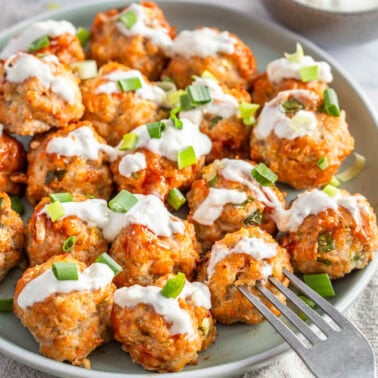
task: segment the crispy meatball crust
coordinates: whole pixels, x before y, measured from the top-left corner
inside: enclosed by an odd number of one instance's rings
[[[43,210],[44,206],[50,203],[49,198],[43,198],[41,202],[36,206],[32,215],[25,229],[26,241],[26,248],[31,266],[44,263],[51,257],[64,254],[62,247],[67,238],[74,235],[76,239],[75,247],[70,253],[74,258],[87,264],[93,263],[100,254],[107,251],[108,245],[104,238],[101,230],[95,226],[90,227],[87,223],[76,216],[69,216],[54,222],[45,214],[38,214]],[[85,201],[88,198],[80,194],[73,193],[73,198],[75,202]]]
[[[40,345],[40,352],[47,357],[61,362],[68,361],[74,365],[90,368],[90,361],[86,358],[93,350],[109,339],[110,316],[113,303],[113,295],[116,287],[111,283],[107,286],[91,292],[85,291],[76,291],[68,293],[56,293],[51,295],[42,302],[38,302],[25,309],[21,308],[18,304],[17,299],[24,287],[31,281],[52,267],[52,262],[75,262],[81,272],[85,269],[86,265],[74,259],[70,254],[62,256],[56,256],[43,264],[27,269],[17,283],[14,300],[14,312],[25,327],[29,330]]]
[[[261,322],[265,319],[238,290],[238,286],[247,285],[251,293],[261,299],[270,309],[274,314],[279,315],[278,310],[267,300],[260,293],[255,287],[256,280],[265,280],[262,273],[263,265],[261,261],[255,259],[249,255],[241,253],[236,253],[230,254],[216,264],[214,273],[208,281],[207,270],[211,253],[211,250],[204,258],[201,265],[198,277],[199,281],[207,282],[211,295],[212,307],[211,311],[214,317],[222,323],[229,324],[240,322],[251,324],[256,324]],[[227,249],[233,248],[242,237],[254,237],[263,239],[266,243],[272,243],[277,245],[277,254],[271,258],[265,260],[273,267],[272,276],[280,281],[286,286],[290,283],[281,271],[285,268],[292,271],[289,259],[289,255],[285,249],[279,246],[273,238],[267,233],[257,227],[247,227],[233,233],[228,234],[221,240],[216,242],[214,246],[221,246]],[[265,287],[275,294],[284,304],[286,298],[270,283],[266,282]]]
[[[329,183],[332,178],[339,168],[344,159],[351,153],[354,147],[354,138],[349,134],[348,126],[345,120],[345,113],[343,110],[338,118],[318,111],[323,102],[321,97],[315,96],[308,97],[301,96],[300,100],[303,102],[306,110],[314,112],[317,122],[317,129],[314,134],[295,138],[296,139],[281,139],[272,131],[266,139],[257,139],[253,131],[251,132],[250,151],[251,159],[260,162],[264,162],[273,171],[278,175],[278,180],[288,184],[295,189],[302,189],[319,187]],[[328,166],[324,169],[319,168],[317,164],[320,158],[326,158],[328,162]]]
[[[79,80],[74,76],[72,72],[59,63],[43,61],[49,67],[54,76],[61,76],[64,81],[70,82],[72,87],[75,88],[75,99],[72,105],[70,104],[41,83],[37,77],[30,77],[20,83],[8,82],[6,78],[4,64],[0,64],[0,121],[8,131],[21,135],[33,135],[50,130],[53,126],[60,127],[66,126],[70,122],[80,119],[84,112],[81,93],[78,84]]]
[[[299,227],[296,232],[290,232],[283,237],[281,243],[283,247],[287,249],[291,257],[291,261],[295,270],[305,274],[328,273],[329,277],[333,279],[341,278],[346,274],[350,273],[354,269],[362,269],[374,258],[375,252],[378,248],[378,230],[376,222],[376,217],[373,210],[365,198],[363,201],[367,212],[361,212],[362,226],[358,228],[352,216],[347,210],[340,206],[337,212],[331,209],[323,211],[316,215],[309,215]],[[319,236],[330,240],[331,247],[325,251],[319,245]]]
[[[98,77],[83,81],[81,85],[81,88],[85,110],[84,119],[91,121],[97,132],[112,145],[116,145],[122,138],[122,136],[140,125],[160,120],[166,117],[167,113],[164,111],[152,101],[140,98],[134,91],[111,93],[95,93],[97,87],[105,82],[102,76],[106,75],[116,70],[128,71],[129,68],[114,62],[109,62],[100,68]],[[147,84],[149,84],[148,80],[144,79]]]
[[[130,36],[126,36],[117,30],[116,25],[116,20],[123,10],[110,9],[105,12],[98,13],[94,19],[91,29],[91,39],[89,49],[89,56],[97,61],[100,66],[110,61],[115,61],[140,71],[151,80],[157,80],[159,77],[168,59],[164,50],[148,38],[140,35]],[[140,3],[144,8],[147,22],[149,26],[163,28],[167,29],[170,37],[173,38],[175,34],[174,28],[170,26],[160,8],[154,2],[142,2]]]
[[[222,83],[231,88],[236,88],[240,87],[249,88],[257,74],[257,63],[254,55],[250,48],[239,39],[236,35],[229,33],[230,36],[236,40],[234,47],[234,52],[230,54],[221,53],[216,56],[210,56],[204,57],[196,56],[188,57],[180,55],[174,55],[163,73],[162,77],[170,77],[176,83],[177,87],[183,89],[192,83],[192,75],[200,76],[205,71],[209,71]]]
[[[14,195],[20,195],[23,191],[23,185],[19,182],[24,180],[23,173],[26,167],[26,154],[23,145],[16,139],[4,133],[0,137],[0,192],[5,192]]]
[[[24,246],[23,223],[21,217],[11,207],[11,203],[10,199],[6,193],[0,191],[0,267],[0,282],[5,278],[9,270],[17,266],[21,262],[23,255],[22,250]]]
[[[51,132],[47,134],[41,135],[34,137],[30,144],[28,155],[27,186],[26,195],[29,201],[33,204],[37,203],[41,198],[48,196],[48,194],[56,192],[71,192],[92,195],[98,198],[109,199],[113,190],[111,175],[108,165],[105,162],[105,155],[101,151],[97,160],[91,160],[78,156],[64,156],[54,153],[49,155],[46,151],[49,141],[56,137],[60,137],[65,136],[75,129],[85,126],[91,128],[98,142],[106,143],[93,129],[89,121],[83,121]]]
[[[261,202],[255,199],[255,195],[252,190],[245,185],[239,182],[235,182],[225,179],[222,175],[217,173],[219,161],[215,161],[214,163],[204,167],[202,171],[203,178],[197,180],[193,182],[191,189],[187,194],[187,200],[190,211],[187,219],[195,226],[197,238],[201,243],[204,251],[208,250],[217,241],[221,239],[227,234],[238,230],[242,227],[248,225],[255,225],[256,218],[259,223],[257,225],[264,230],[272,234],[276,232],[276,225],[272,217],[273,209],[267,207]],[[240,205],[226,204],[219,218],[215,220],[213,224],[209,226],[200,224],[192,218],[196,210],[202,203],[208,195],[210,187],[226,189],[232,189],[247,193],[248,199],[244,204]],[[272,187],[277,196],[283,204],[285,203],[283,194],[276,187]],[[261,214],[261,219],[254,217],[250,216],[257,213]],[[208,181],[203,177],[212,177],[212,180]]]
[[[195,267],[199,260],[199,246],[195,236],[194,228],[188,221],[183,221],[185,225],[185,229],[184,234],[174,233],[171,237],[167,237],[156,235],[145,226],[137,224],[131,224],[121,230],[120,234],[113,242],[109,254],[114,259],[122,266],[123,271],[115,277],[114,281],[118,287],[137,284],[144,286],[153,284],[157,279],[165,274],[183,272],[189,280],[193,277]],[[158,222],[158,213],[156,221]]]

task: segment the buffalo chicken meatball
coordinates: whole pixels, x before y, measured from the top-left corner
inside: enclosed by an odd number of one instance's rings
[[[184,88],[190,85],[193,75],[201,76],[204,71],[208,71],[218,79],[222,83],[231,88],[243,87],[248,88],[251,84],[257,73],[257,66],[255,58],[250,48],[241,41],[237,36],[232,34],[227,31],[220,31],[214,28],[208,28],[204,27],[191,31],[186,30],[178,34],[170,49],[170,54],[172,58],[168,66],[164,72],[162,77],[169,77],[176,83],[179,88]]]
[[[289,216],[282,217],[280,227],[282,231],[290,231],[282,238],[282,245],[289,251],[294,269],[304,274],[327,273],[333,279],[340,278],[354,269],[362,269],[373,259],[375,252],[378,248],[378,229],[374,212],[365,198],[359,194],[352,195],[343,190],[337,192],[335,196],[331,197],[322,191],[313,190],[300,194],[293,202],[289,210]]]
[[[345,120],[345,114],[342,110],[339,116],[334,116],[319,110],[323,103],[323,99],[313,92],[306,90],[292,90],[279,93],[275,98],[265,105],[251,133],[251,158],[256,161],[262,161],[274,172],[278,175],[278,180],[288,184],[296,189],[319,187],[328,183],[337,171],[343,160],[352,152],[354,145],[354,141],[348,130],[348,126]]]
[[[209,249],[217,240],[221,239],[228,233],[236,231],[246,225],[257,225],[271,234],[276,231],[276,224],[274,216],[275,211],[285,207],[284,196],[275,186],[263,186],[256,181],[250,172],[256,167],[254,163],[242,160],[224,159],[218,160],[202,169],[202,178],[193,182],[191,190],[186,194],[190,211],[187,219],[195,225],[197,237],[205,250]]]
[[[100,66],[110,61],[115,61],[140,71],[151,80],[157,80],[159,77],[167,61],[166,49],[171,45],[174,34],[174,30],[166,20],[162,11],[155,3],[149,2],[142,2],[139,4],[133,3],[121,11],[115,9],[111,9],[105,12],[98,13],[93,22],[91,30],[91,38],[89,50],[89,54],[91,58],[96,60]]]
[[[186,281],[183,289],[177,297],[168,298],[164,295],[162,289],[168,277],[164,277],[154,286],[143,287],[138,285],[119,289],[115,292],[112,316],[112,324],[116,340],[122,343],[122,349],[130,354],[133,361],[142,365],[145,369],[163,372],[170,372],[179,371],[188,364],[197,364],[199,351],[204,350],[215,340],[215,326],[209,310],[210,306],[210,296],[208,288],[204,284],[197,282],[191,283]],[[171,276],[170,280],[178,278]]]
[[[112,195],[112,181],[109,168],[105,161],[108,153],[112,154],[112,148],[106,145],[104,140],[95,132],[88,121],[83,121],[36,137],[31,141],[28,155],[27,186],[26,195],[29,201],[34,204],[47,195],[56,192],[72,192],[85,194],[107,199]]]
[[[40,352],[47,357],[61,362],[67,361],[75,365],[90,368],[90,361],[86,358],[93,350],[109,339],[109,329],[111,312],[115,287],[112,283],[114,273],[106,264],[96,263],[88,267],[83,263],[76,260],[70,254],[63,256],[56,256],[45,263],[28,269],[17,283],[14,300],[14,312],[40,345]],[[60,264],[60,268],[67,264],[74,264],[78,272],[78,280],[58,280],[53,271],[53,264]]]
[[[40,58],[29,54],[17,53],[6,60],[0,67],[0,119],[6,130],[22,135],[31,135],[44,132],[55,126],[60,127],[66,126],[70,122],[80,119],[84,111],[81,93],[78,85],[78,81],[72,73],[60,63],[54,55],[48,55]]]
[[[91,121],[96,131],[112,145],[118,143],[122,136],[138,126],[147,123],[160,120],[166,116],[166,112],[161,108],[165,103],[166,94],[161,88],[144,78],[139,71],[130,69],[118,63],[110,62],[100,68],[98,77],[89,80],[83,81],[81,88],[85,110],[84,119]],[[136,81],[136,84],[131,91],[130,87],[122,89],[118,82],[124,80],[126,84],[132,81]]]
[[[287,286],[289,282],[283,274],[283,269],[291,270],[288,252],[283,248],[267,233],[257,227],[247,227],[233,233],[228,234],[222,239],[215,243],[212,249],[204,259],[198,277],[200,281],[206,282],[210,290],[213,316],[222,323],[229,324],[240,322],[251,324],[262,322],[264,318],[258,310],[257,311],[237,288],[246,285],[252,294],[260,298],[270,309],[275,315],[279,314],[276,308],[267,300],[260,293],[255,287],[256,281],[260,281],[284,303],[285,298],[271,283],[267,282],[268,277],[273,277]]]
[[[17,266],[21,262],[23,254],[22,250],[24,246],[23,223],[18,213],[11,209],[11,203],[10,199],[6,193],[0,191],[0,282],[5,278],[9,270]]]
[[[177,119],[176,123],[171,120],[163,120],[158,123],[143,125],[135,129],[129,134],[125,135],[123,140],[117,148],[121,155],[111,163],[111,168],[114,180],[119,190],[125,189],[134,193],[153,194],[163,199],[167,197],[170,190],[175,188],[188,189],[193,181],[197,176],[205,161],[205,155],[211,151],[211,141],[206,135],[200,132],[199,127],[186,118]],[[134,144],[130,145],[130,138],[135,140]],[[177,122],[181,123],[178,129]]]
[[[0,59],[6,59],[18,52],[29,52],[35,54],[55,55],[63,65],[69,65],[74,62],[81,61],[84,59],[85,55],[79,39],[76,35],[76,28],[70,22],[63,20],[60,21],[50,20],[36,22],[32,24],[22,32],[8,42],[0,53]]]

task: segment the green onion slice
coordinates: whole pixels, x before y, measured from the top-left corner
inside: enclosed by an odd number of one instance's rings
[[[163,83],[164,82],[174,83],[174,81],[171,77],[165,76],[162,78]]]
[[[336,175],[337,179],[338,179],[344,182],[347,182],[351,180],[361,173],[364,169],[366,164],[366,158],[363,156],[357,153],[353,153],[355,160],[353,165],[342,172]]]
[[[54,222],[64,217],[65,213],[64,209],[62,205],[59,201],[51,203],[47,205],[46,206],[46,211],[49,216],[53,222]]]
[[[50,45],[50,39],[48,35],[43,35],[32,42],[29,46],[28,51],[31,52],[35,52]]]
[[[13,309],[13,298],[1,298],[0,301],[0,312],[11,312]]]
[[[10,195],[11,204],[11,208],[19,214],[22,215],[24,212],[25,211],[24,206],[20,198],[16,196]]]
[[[189,85],[186,89],[192,103],[196,105],[200,105],[208,103],[212,100],[210,92],[208,87],[204,85]]]
[[[90,32],[86,29],[82,27],[79,27],[77,30],[76,35],[80,42],[81,46],[83,46],[84,47],[86,45],[90,38]]]
[[[69,252],[73,251],[76,243],[76,238],[75,236],[71,236],[67,238],[63,244],[62,249],[65,252]]]
[[[178,129],[182,129],[183,128],[183,124],[182,120],[177,117],[177,115],[180,111],[181,110],[180,107],[176,107],[170,111],[170,119],[172,122],[174,127]]]
[[[109,208],[114,211],[116,212],[125,213],[129,211],[138,201],[136,196],[129,192],[125,190],[121,190],[114,198],[109,201]]]
[[[117,83],[119,87],[122,92],[134,91],[143,87],[142,83],[139,77],[134,77],[130,78],[126,78],[118,80]]]
[[[312,65],[314,66],[304,66],[300,68],[300,77],[302,82],[307,82],[315,80],[318,80],[318,66],[316,65]]]
[[[51,202],[62,202],[60,203],[67,202],[73,202],[73,198],[71,193],[69,192],[63,192],[61,193],[55,193],[49,194],[49,199],[50,197]]]
[[[138,143],[139,137],[136,133],[132,133],[133,132],[123,135],[123,139],[121,144],[119,148],[120,151],[126,151],[134,149]]]
[[[281,102],[280,106],[282,110],[286,113],[293,114],[297,113],[298,111],[304,109],[304,104],[299,100],[293,97],[294,98],[289,98],[288,100]]]
[[[329,185],[336,187],[338,187],[342,184],[341,183],[337,178],[336,175],[335,177],[334,175],[329,183]]]
[[[185,274],[181,272],[179,272],[175,277],[168,279],[166,283],[162,289],[161,288],[161,293],[164,297],[169,298],[175,298],[179,296],[185,286],[186,280]]]
[[[257,182],[263,186],[271,186],[277,181],[278,177],[275,173],[270,170],[264,163],[259,163],[256,167],[252,169],[251,173],[254,178]]]
[[[340,191],[339,189],[333,186],[328,184],[323,188],[323,192],[327,194],[328,196],[332,198],[336,196]]]
[[[54,262],[52,265],[52,270],[57,280],[62,281],[69,281],[78,280],[78,269],[76,263],[64,262]]]
[[[254,125],[256,121],[255,116],[256,111],[261,107],[257,104],[242,102],[239,106],[238,110],[237,115],[238,118],[242,119],[243,123],[248,126],[253,125]]]
[[[327,273],[320,273],[322,274],[318,274],[304,275],[303,278],[305,283],[316,292],[323,297],[331,297],[335,296],[335,293],[331,282]]]
[[[305,303],[313,309],[315,309],[317,307],[316,303],[312,301],[312,300],[303,295],[299,295],[299,298]],[[309,319],[308,318],[301,310],[300,312],[299,310],[298,315],[301,319],[305,321]]]
[[[122,22],[129,31],[133,26],[134,26],[138,19],[136,13],[132,11],[127,11],[123,13],[122,13],[118,19],[117,20],[118,22]]]
[[[175,188],[170,190],[168,195],[167,202],[171,205],[174,210],[178,210],[186,201],[186,199],[179,189]]]
[[[183,111],[192,109],[195,105],[196,104],[192,103],[190,96],[185,92],[185,94],[182,94],[180,97],[180,107]]]
[[[186,92],[183,90],[178,90],[167,94],[167,103],[169,107],[175,107],[178,105],[180,105],[180,99],[182,95],[186,95]]]
[[[319,253],[323,253],[331,251],[335,249],[335,243],[332,232],[324,232],[319,234],[317,240],[318,246],[317,250]]]
[[[97,64],[95,60],[87,60],[83,61],[77,62],[71,64],[70,68],[71,66],[72,71],[76,73],[80,80],[85,80],[93,78],[97,76]]]
[[[326,157],[322,157],[318,160],[317,165],[321,170],[325,170],[329,165],[328,160]]]
[[[160,139],[162,131],[165,129],[165,125],[164,122],[158,121],[159,122],[155,122],[146,124],[146,127],[150,137],[156,139]]]
[[[205,79],[211,79],[217,81],[218,81],[217,79],[210,71],[206,70],[202,72],[201,77]]]
[[[100,255],[99,255],[95,261],[97,263],[102,263],[108,265],[111,270],[113,271],[115,276],[119,274],[123,269],[121,265],[120,265],[111,257],[105,252]]]
[[[195,151],[193,147],[189,146],[177,152],[178,168],[181,169],[192,165],[197,163],[197,159]]]
[[[298,63],[301,61],[304,55],[303,47],[302,47],[300,43],[297,43],[296,45],[296,49],[295,53],[290,54],[285,52],[284,55],[287,60],[291,62]]]
[[[220,120],[221,121],[223,118],[220,116],[214,116],[210,121],[210,126],[211,128],[216,126]]]
[[[328,114],[336,117],[340,116],[340,110],[339,106],[338,97],[334,89],[330,88],[326,88],[323,93],[324,97],[324,109]]]

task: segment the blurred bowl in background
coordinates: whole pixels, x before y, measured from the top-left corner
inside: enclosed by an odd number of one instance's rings
[[[325,46],[341,44],[345,45],[358,44],[370,41],[378,38],[378,0],[369,0],[371,9],[359,10],[365,8],[358,8],[359,0],[354,0],[354,4],[349,2],[350,10],[346,11],[342,7],[326,8],[315,7],[323,2],[318,1],[290,0],[261,0],[264,6],[276,20],[289,28],[321,45]],[[327,2],[332,5],[332,0]]]

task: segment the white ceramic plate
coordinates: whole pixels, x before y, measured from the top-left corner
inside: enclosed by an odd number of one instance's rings
[[[367,158],[367,167],[359,177],[344,187],[352,192],[360,192],[366,196],[376,211],[378,203],[378,157],[376,150],[378,143],[377,117],[372,107],[360,91],[334,61],[316,46],[294,34],[276,25],[259,20],[241,10],[237,11],[204,3],[196,3],[168,1],[159,2],[170,23],[176,26],[178,31],[187,28],[192,29],[198,25],[213,26],[235,33],[252,48],[262,72],[270,60],[282,56],[283,51],[292,51],[297,41],[301,42],[306,52],[315,58],[328,61],[333,67],[334,81],[332,85],[338,93],[341,106],[347,111],[347,119],[356,142],[356,150]],[[198,366],[188,366],[180,373],[160,374],[159,377],[217,377],[228,375],[234,375],[265,364],[290,349],[270,326],[265,322],[257,326],[238,325],[228,326],[218,326],[218,336],[215,344],[199,356],[200,360]],[[92,370],[87,370],[47,359],[38,353],[38,346],[28,332],[13,314],[0,313],[0,351],[12,358],[32,367],[61,377],[114,378],[150,377],[151,375],[132,362],[127,354],[121,351],[120,345],[114,342],[100,348],[91,354]],[[96,13],[111,7],[125,7],[125,1],[101,1],[34,17],[0,34],[0,47],[12,36],[18,33],[33,21],[48,18],[71,20],[76,26],[89,27]],[[374,273],[378,257],[368,267],[361,271],[356,271],[335,283],[336,296],[332,301],[341,312],[354,301],[365,287]],[[19,273],[16,269],[0,287],[0,297],[11,294]],[[289,190],[289,199],[296,193]]]

